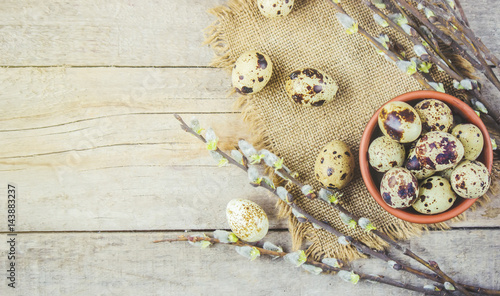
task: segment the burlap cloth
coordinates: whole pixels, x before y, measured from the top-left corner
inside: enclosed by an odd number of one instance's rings
[[[366,124],[375,111],[388,100],[403,93],[423,89],[415,79],[403,73],[377,53],[369,42],[359,34],[348,35],[335,18],[336,10],[325,0],[296,0],[291,14],[282,19],[273,20],[263,17],[256,6],[255,0],[230,0],[226,5],[214,8],[210,12],[217,16],[217,22],[207,29],[207,41],[214,50],[217,56],[212,65],[230,70],[238,56],[248,50],[257,50],[269,55],[274,63],[272,79],[262,91],[252,96],[242,96],[238,100],[243,115],[257,137],[253,143],[265,147],[284,158],[286,165],[299,173],[301,181],[318,189],[320,185],[314,178],[314,161],[321,148],[327,143],[335,139],[345,141],[358,158],[359,143]],[[405,239],[421,233],[426,227],[401,220],[389,214],[375,202],[368,192],[357,167],[354,179],[344,190],[343,206],[360,216],[368,218],[382,231],[397,239]],[[340,86],[335,101],[320,107],[303,107],[288,98],[285,91],[285,79],[291,72],[304,67],[318,68],[330,74]],[[323,230],[314,229],[310,223],[298,223],[284,203],[279,205],[281,213],[289,216],[290,231],[297,248],[305,237],[312,242],[307,252],[316,258],[331,256],[346,260],[354,259],[361,256],[355,249],[338,244],[336,237]],[[371,247],[381,248],[386,245],[373,235],[364,233],[359,227],[354,231],[342,223],[336,210],[317,200],[308,200],[295,188],[294,192],[299,205],[318,219],[326,221],[343,232],[361,240]],[[382,31],[407,48],[411,48],[407,40],[391,29],[382,29],[373,22],[372,13],[358,0],[341,1],[343,8],[363,27],[375,37]],[[433,73],[439,76],[437,80],[445,83],[446,90],[451,90],[449,78],[440,73]],[[433,227],[446,228],[444,223]]]

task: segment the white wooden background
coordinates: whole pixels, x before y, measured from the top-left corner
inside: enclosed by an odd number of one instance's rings
[[[234,98],[227,98],[231,78],[224,72],[207,66],[212,58],[211,49],[202,46],[203,30],[215,19],[205,11],[226,1],[220,0],[151,1],[127,0],[38,1],[34,0],[0,0],[0,223],[0,295],[229,295],[314,295],[328,293],[335,295],[404,295],[401,289],[361,282],[355,286],[328,275],[314,276],[280,261],[264,259],[249,263],[225,245],[202,250],[181,243],[153,244],[153,240],[176,236],[186,230],[201,232],[227,228],[224,211],[226,203],[232,198],[248,198],[261,204],[269,215],[272,227],[268,239],[289,249],[290,243],[285,222],[277,220],[274,209],[274,199],[248,185],[245,176],[235,168],[217,168],[196,139],[180,130],[172,114],[179,113],[188,119],[195,114],[203,124],[213,126],[227,147],[249,134],[239,116],[232,108]],[[468,221],[455,223],[450,231],[432,231],[407,243],[426,258],[436,260],[452,275],[469,283],[500,289],[498,242],[500,238],[500,200],[495,198],[491,203],[468,216]],[[493,0],[461,0],[472,26],[494,53],[500,53],[500,23],[497,18],[500,4]],[[17,184],[16,225],[16,289],[7,288],[7,183]],[[387,269],[385,265],[375,260],[360,260],[354,264],[366,270],[412,282],[414,278]]]

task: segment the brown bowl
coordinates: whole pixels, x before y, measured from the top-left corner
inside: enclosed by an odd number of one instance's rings
[[[379,186],[382,175],[371,168],[368,159],[368,149],[371,141],[382,134],[378,126],[378,119],[380,109],[377,110],[368,123],[363,134],[360,145],[359,160],[362,177],[369,192],[380,206],[393,215],[401,219],[414,223],[429,224],[436,223],[448,220],[462,213],[470,207],[477,199],[466,199],[458,197],[453,206],[448,210],[442,213],[431,215],[420,214],[411,208],[405,209],[396,209],[389,206],[383,201],[379,191]],[[493,152],[489,135],[485,126],[474,110],[465,103],[458,99],[450,95],[434,91],[415,91],[398,96],[389,101],[402,101],[414,105],[424,99],[437,99],[447,104],[452,110],[454,115],[460,115],[464,122],[471,123],[477,126],[482,131],[484,138],[484,146],[483,151],[477,160],[482,162],[488,169],[491,174],[493,159]]]

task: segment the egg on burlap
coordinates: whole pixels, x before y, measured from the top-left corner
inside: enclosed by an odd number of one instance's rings
[[[233,86],[238,93],[247,94],[257,93],[264,88],[271,78],[273,65],[269,56],[263,53],[253,50],[244,53],[238,58],[232,70],[232,82]]]
[[[295,71],[290,74],[285,83],[285,88],[288,95],[294,102],[304,106],[313,106],[318,107],[333,100],[338,89],[337,83],[333,80],[331,76],[319,70],[310,68],[307,68]]]
[[[290,13],[292,9],[294,4],[294,0],[257,0],[257,5],[262,15],[268,18],[281,18],[286,16]]]
[[[315,173],[316,179],[329,189],[339,189],[343,188],[352,180],[354,173],[355,159],[349,147],[343,142],[338,140],[334,140],[323,147],[317,157],[315,164]]]

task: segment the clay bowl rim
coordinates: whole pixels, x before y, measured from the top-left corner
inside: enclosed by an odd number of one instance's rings
[[[493,161],[493,152],[490,139],[489,134],[484,124],[472,108],[462,101],[450,95],[441,92],[424,90],[422,91],[416,91],[403,94],[392,99],[379,108],[368,122],[361,138],[359,154],[359,164],[363,180],[369,192],[376,202],[392,215],[409,222],[423,224],[431,224],[445,221],[455,217],[467,210],[478,199],[463,199],[458,205],[454,205],[451,209],[442,213],[431,215],[419,214],[407,212],[406,210],[396,209],[389,206],[384,202],[370,172],[370,166],[368,160],[368,149],[372,135],[378,127],[378,116],[381,108],[391,101],[398,101],[409,102],[415,100],[432,99],[436,99],[444,102],[455,109],[460,110],[461,115],[468,123],[472,123],[479,127],[484,137],[484,144],[483,151],[479,158],[491,173]]]

